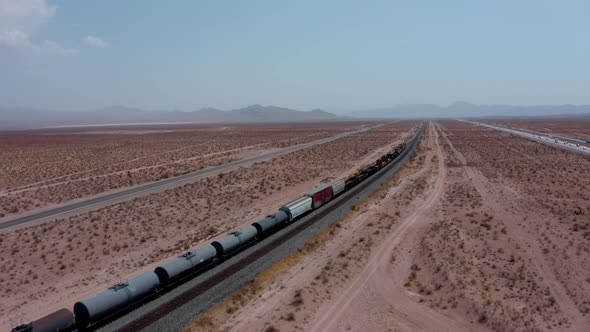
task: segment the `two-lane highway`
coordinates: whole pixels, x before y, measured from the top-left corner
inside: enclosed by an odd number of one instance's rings
[[[568,138],[565,140],[557,138],[558,136],[529,131],[519,130],[512,128],[508,128],[490,124],[470,121],[462,120],[461,121],[497,130],[505,132],[525,138],[533,141],[576,152],[587,155],[590,155],[590,146],[583,143],[573,143],[570,141],[575,141],[575,140]]]
[[[548,133],[535,131],[529,129],[508,127],[510,129],[514,129],[519,131],[526,132],[537,135],[538,136],[545,136],[557,138],[571,143],[583,145],[590,145],[584,140],[577,139],[575,138],[567,137],[552,133]]]
[[[292,146],[253,157],[236,161],[221,165],[207,168],[194,172],[166,179],[140,185],[110,193],[102,194],[68,203],[57,207],[28,212],[17,216],[6,217],[0,219],[0,232],[14,229],[21,226],[48,221],[58,217],[65,217],[82,212],[100,208],[105,206],[119,203],[158,191],[175,187],[203,178],[240,167],[245,167],[255,163],[267,160],[296,151],[331,142],[341,138],[373,129],[383,125],[378,123],[378,125],[344,133],[302,144]]]

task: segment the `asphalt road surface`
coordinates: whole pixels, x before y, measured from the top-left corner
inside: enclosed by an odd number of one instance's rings
[[[510,129],[514,129],[519,131],[526,132],[537,135],[538,136],[545,136],[552,137],[560,139],[578,144],[582,145],[582,144],[586,145],[590,145],[589,143],[586,143],[586,141],[569,137],[561,136],[556,134],[548,133],[533,131],[528,129],[520,128],[508,128]]]
[[[538,142],[552,146],[576,152],[587,155],[590,155],[590,146],[586,144],[573,143],[570,141],[576,141],[576,140],[568,138],[565,140],[558,139],[556,135],[550,135],[542,133],[518,130],[513,128],[507,128],[499,126],[469,121],[463,121],[470,123],[497,130],[509,133],[526,138],[530,140]]]
[[[331,142],[350,135],[360,133],[382,125],[379,125],[358,130],[344,133],[314,141],[289,147],[250,158],[240,160],[217,166],[207,168],[194,172],[166,179],[140,185],[127,189],[104,195],[96,196],[49,209],[44,209],[37,212],[28,212],[24,215],[0,219],[0,231],[4,231],[25,225],[47,221],[59,216],[63,217],[67,214],[104,206],[118,203],[149,194],[153,192],[167,187],[172,188],[191,181],[225,171],[228,171],[240,167],[244,167],[254,163],[270,159],[296,151]]]

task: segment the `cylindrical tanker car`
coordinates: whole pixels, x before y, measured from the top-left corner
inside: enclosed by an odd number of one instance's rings
[[[405,143],[398,146],[373,163],[346,179],[339,179],[327,184],[323,184],[310,191],[303,196],[281,206],[278,211],[246,227],[230,233],[225,237],[202,247],[193,249],[157,267],[154,271],[146,272],[123,283],[117,284],[95,295],[74,304],[73,313],[67,309],[62,309],[33,322],[13,328],[13,332],[33,332],[70,331],[76,328],[82,329],[113,316],[137,304],[148,297],[166,288],[172,283],[197,272],[240,251],[244,247],[270,234],[277,229],[297,220],[306,214],[326,204],[340,194],[354,187],[381,169],[400,155],[406,147]]]
[[[276,227],[281,225],[290,219],[289,218],[286,212],[282,211],[277,211],[277,212],[262,219],[252,224],[257,230],[259,236],[262,236],[263,234],[268,232]]]
[[[55,331],[66,332],[73,331],[76,327],[74,318],[74,314],[69,310],[64,308],[50,314],[28,324],[18,326],[11,331],[16,332],[57,332]]]
[[[160,283],[158,276],[155,272],[151,271],[142,274],[123,283],[117,284],[89,298],[74,304],[74,313],[76,317],[76,322],[78,326],[84,328],[91,324],[99,321],[129,307],[150,295],[159,287]]]
[[[211,245],[216,248],[217,253],[217,257],[224,257],[229,255],[235,251],[248,244],[256,239],[258,235],[258,231],[256,227],[252,225],[250,225],[238,231],[234,231],[227,236],[221,240],[212,242]]]
[[[213,262],[217,255],[217,249],[212,245],[206,245],[206,246],[193,250],[187,252],[179,256],[175,259],[157,267],[154,271],[162,284],[166,284],[183,276],[204,267]]]

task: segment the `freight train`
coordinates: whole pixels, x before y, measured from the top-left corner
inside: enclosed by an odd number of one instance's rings
[[[157,267],[152,271],[146,272],[123,283],[117,284],[84,300],[75,303],[72,311],[64,308],[28,324],[21,325],[11,330],[15,332],[37,332],[85,330],[118,314],[163,291],[175,283],[184,278],[195,275],[206,268],[221,262],[227,257],[235,254],[245,247],[267,236],[278,229],[296,221],[310,212],[317,209],[344,192],[349,190],[365,180],[398,157],[407,148],[404,142],[371,164],[346,179],[339,179],[329,183],[320,185],[302,196],[281,206],[278,211],[244,228],[230,233],[224,238],[182,254],[176,258]]]

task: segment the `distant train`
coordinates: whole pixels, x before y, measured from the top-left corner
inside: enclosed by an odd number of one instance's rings
[[[123,283],[117,284],[84,300],[74,303],[73,312],[67,309],[62,309],[30,323],[18,326],[11,331],[16,332],[46,332],[82,330],[114,316],[165,289],[171,284],[185,277],[197,274],[210,265],[219,263],[229,256],[234,255],[246,246],[268,235],[276,229],[294,222],[311,211],[317,209],[344,192],[349,190],[365,180],[398,157],[406,148],[407,144],[403,143],[353,175],[345,179],[339,179],[327,184],[322,184],[300,197],[283,205],[278,211],[246,227],[228,234],[225,238],[186,252],[175,259],[156,267],[154,271],[146,272]]]

